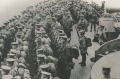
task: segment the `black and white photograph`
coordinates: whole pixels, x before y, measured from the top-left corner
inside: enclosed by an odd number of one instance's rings
[[[0,0],[0,79],[120,79],[120,0]]]

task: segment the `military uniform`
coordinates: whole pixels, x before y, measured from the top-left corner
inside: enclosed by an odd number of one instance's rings
[[[79,45],[81,56],[82,56],[82,60],[81,64],[80,62],[81,66],[85,66],[86,64],[86,56],[87,52],[87,48],[86,44],[87,46],[86,41],[86,37],[84,35],[84,30],[81,30],[80,33],[81,35],[79,40],[80,46]]]

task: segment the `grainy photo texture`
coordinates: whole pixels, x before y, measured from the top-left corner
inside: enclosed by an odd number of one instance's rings
[[[0,0],[0,79],[120,79],[120,40],[120,9],[119,0],[62,0]]]

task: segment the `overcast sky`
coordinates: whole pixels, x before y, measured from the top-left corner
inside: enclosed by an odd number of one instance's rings
[[[7,21],[7,19],[11,18],[15,15],[17,15],[28,6],[30,5],[34,5],[41,1],[44,1],[42,0],[0,0],[0,26],[2,22],[3,23],[5,21]],[[113,7],[120,8],[120,0],[103,0],[106,1],[106,6],[109,7]],[[104,1],[102,0],[85,0],[88,1],[90,3],[92,1],[93,1],[99,4],[100,5],[101,5],[101,1]]]

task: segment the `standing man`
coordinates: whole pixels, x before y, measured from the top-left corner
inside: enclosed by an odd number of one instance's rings
[[[91,33],[94,26],[94,31],[96,31],[97,18],[96,14],[94,13],[93,12],[91,19],[91,29],[90,31]]]
[[[79,41],[80,45],[79,47],[82,58],[82,62],[81,63],[80,62],[81,66],[86,66],[86,59],[87,49],[87,45],[86,41],[85,32],[84,30],[80,30],[80,37]]]

